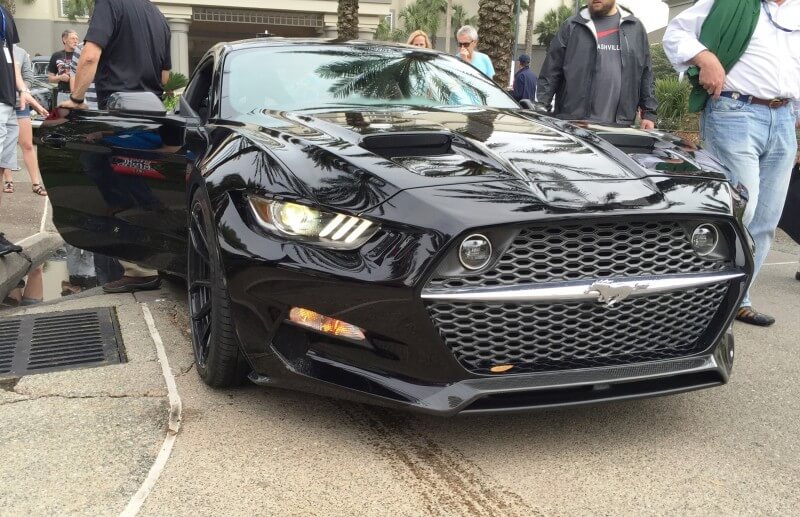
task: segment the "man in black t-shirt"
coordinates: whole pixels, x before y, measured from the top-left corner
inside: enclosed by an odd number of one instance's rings
[[[79,41],[77,33],[73,30],[65,30],[62,34],[62,41],[65,48],[52,54],[48,67],[48,78],[49,82],[58,84],[58,89],[59,93],[70,93],[70,86],[71,70],[74,50]]]
[[[84,94],[93,80],[96,86],[99,109],[104,109],[109,96],[116,92],[132,92],[149,91],[161,96],[172,65],[170,50],[170,30],[164,15],[148,0],[97,0],[85,39],[70,101],[61,106],[69,108],[84,108]]]
[[[119,92],[136,92],[149,91],[161,96],[171,67],[170,40],[171,36],[168,24],[162,13],[148,0],[96,0],[94,9],[81,54],[69,101],[61,103],[60,107],[74,109],[87,109],[85,95],[90,85],[94,80],[99,110],[105,109],[110,95]],[[155,289],[160,286],[158,272],[128,262],[120,261],[124,269],[124,276],[119,280],[103,285],[104,292],[116,293]]]
[[[20,42],[13,17],[6,9],[0,6],[0,45],[2,49],[0,57],[0,156],[5,145],[16,145],[16,138],[7,138],[9,125],[17,129],[15,105],[22,109],[29,105],[43,116],[47,116],[47,111],[32,97],[21,76],[20,69],[14,65],[13,51],[14,45]],[[0,232],[0,256],[15,252],[20,252],[22,248],[9,242]],[[19,104],[17,104],[17,95],[19,91]]]

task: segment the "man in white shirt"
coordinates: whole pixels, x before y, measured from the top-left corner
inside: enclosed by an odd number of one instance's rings
[[[677,70],[681,73],[694,64],[699,68],[699,84],[710,94],[701,118],[701,136],[705,145],[729,169],[731,183],[742,183],[749,190],[749,201],[743,220],[754,240],[756,249],[755,276],[763,264],[773,240],[784,202],[797,149],[792,101],[800,98],[800,0],[762,0],[755,15],[756,0],[751,1],[755,27],[743,54],[726,73],[716,54],[700,42],[701,29],[712,10],[715,0],[699,0],[695,5],[680,14],[670,22],[663,40],[665,52]],[[747,293],[736,319],[755,325],[768,326],[774,323],[774,318],[754,310]],[[717,0],[732,3],[741,0]]]

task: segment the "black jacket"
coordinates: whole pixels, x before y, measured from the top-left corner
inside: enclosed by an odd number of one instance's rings
[[[537,102],[549,107],[555,95],[555,117],[570,120],[579,120],[588,118],[591,106],[598,43],[595,30],[586,8],[580,14],[569,18],[560,28],[550,45],[538,80],[537,91]],[[616,116],[616,124],[629,126],[633,124],[638,107],[644,109],[644,118],[655,121],[657,106],[655,97],[649,45],[645,28],[642,23],[629,12],[619,7],[621,13],[620,34],[622,53],[622,88]]]

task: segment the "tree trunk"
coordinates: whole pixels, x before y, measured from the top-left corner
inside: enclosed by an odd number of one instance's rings
[[[445,53],[451,54],[451,44],[453,28],[452,25],[452,16],[453,0],[447,0],[447,4],[445,20],[445,34],[446,38],[445,47]]]
[[[358,0],[338,0],[338,20],[337,24],[338,38],[349,40],[358,38]]]
[[[529,0],[528,11],[525,34],[525,41],[524,45],[525,53],[531,56],[533,49],[533,34],[534,20],[535,0]]]
[[[504,87],[508,85],[513,44],[513,24],[508,22],[514,18],[515,6],[515,0],[480,0],[479,7],[479,49],[490,56],[496,72],[494,79],[500,86]]]

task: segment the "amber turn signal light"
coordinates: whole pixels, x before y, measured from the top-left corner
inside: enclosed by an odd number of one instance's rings
[[[325,316],[310,310],[302,308],[292,308],[289,315],[289,320],[299,325],[327,334],[339,337],[362,341],[366,339],[363,329],[345,322]]]

